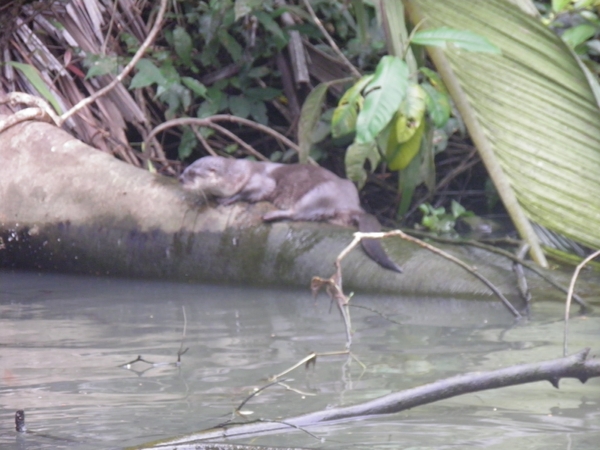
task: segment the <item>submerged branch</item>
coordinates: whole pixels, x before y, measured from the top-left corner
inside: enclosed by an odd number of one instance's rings
[[[293,430],[297,427],[304,427],[337,421],[363,419],[367,416],[394,413],[464,394],[510,386],[548,380],[557,389],[561,378],[577,378],[583,383],[593,377],[600,377],[600,359],[588,359],[589,348],[576,354],[548,361],[523,364],[485,372],[476,372],[459,375],[414,388],[394,393],[356,405],[324,410],[284,419],[279,422],[258,421],[249,423],[233,424],[220,428],[214,428],[178,438],[148,444],[135,449],[163,449],[185,448],[180,445],[202,440],[249,436],[267,432]]]

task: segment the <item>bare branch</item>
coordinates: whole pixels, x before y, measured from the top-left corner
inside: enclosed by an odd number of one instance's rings
[[[595,258],[600,255],[600,250],[599,250],[590,255],[579,264],[576,268],[573,274],[570,284],[566,301],[565,314],[564,341],[563,346],[563,350],[565,357],[567,353],[568,326],[570,309],[571,301],[573,294],[575,284],[581,270],[586,264]]]
[[[588,359],[589,348],[576,354],[558,359],[512,366],[492,371],[470,373],[459,375],[414,388],[386,395],[360,404],[336,408],[332,408],[281,420],[284,424],[299,427],[305,427],[343,420],[363,420],[368,416],[396,413],[419,406],[469,393],[541,381],[547,381],[558,388],[560,378],[575,378],[584,383],[590,378],[600,377],[600,359]],[[185,436],[160,442],[155,442],[137,448],[169,449],[181,448],[181,444],[212,439],[248,436],[255,436],[268,432],[289,430],[289,426],[263,420],[249,423],[231,424],[226,427],[209,429]]]
[[[128,75],[143,56],[147,49],[154,41],[161,28],[164,15],[165,14],[168,2],[167,0],[161,0],[160,7],[153,26],[145,40],[129,63],[125,67],[122,72],[113,79],[108,85],[81,101],[60,117],[60,124],[61,124],[73,115],[77,113],[82,109],[86,107],[111,90],[120,83]]]
[[[333,39],[322,24],[320,20],[316,15],[313,9],[308,0],[304,0],[303,2],[311,17],[331,47],[335,52],[342,60],[351,72],[356,78],[360,78],[361,74],[347,58],[339,48]]]

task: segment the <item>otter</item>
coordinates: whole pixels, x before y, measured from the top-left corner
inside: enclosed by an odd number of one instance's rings
[[[278,209],[264,214],[262,218],[265,222],[282,220],[305,221],[323,221],[344,226],[357,226],[360,232],[376,232],[381,230],[381,226],[377,218],[365,212],[360,205],[358,192],[354,184],[321,167],[303,164],[284,164],[207,156],[197,160],[184,170],[179,179],[184,189],[194,191],[215,198],[221,205],[228,205],[240,201],[252,203],[263,201],[271,202]],[[368,256],[384,268],[398,272],[403,272],[401,268],[388,257],[377,239],[362,239],[361,244]]]

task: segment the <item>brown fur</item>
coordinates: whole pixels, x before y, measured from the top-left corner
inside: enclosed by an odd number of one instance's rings
[[[358,226],[359,230],[367,232],[379,231],[381,227],[376,218],[368,214],[361,208],[357,189],[350,181],[340,178],[326,169],[316,166],[297,164],[286,165],[268,162],[257,162],[208,156],[195,161],[180,175],[180,181],[185,189],[192,190],[208,196],[216,197],[220,204],[229,204],[239,201],[255,202],[262,201],[270,202],[279,209],[266,213],[263,217],[263,221],[290,220],[322,221],[345,226]],[[368,239],[361,242],[368,255],[380,265],[394,271],[401,272],[401,268],[389,259],[378,240]]]

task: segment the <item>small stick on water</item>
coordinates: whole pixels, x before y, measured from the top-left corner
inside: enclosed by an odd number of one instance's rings
[[[566,300],[565,313],[564,339],[563,344],[563,355],[567,357],[568,347],[568,328],[570,309],[571,302],[576,281],[582,268],[589,262],[595,258],[600,255],[600,249],[583,260],[576,268],[574,272],[570,283],[568,292]]]
[[[518,250],[516,255],[517,259],[513,264],[513,270],[517,278],[517,286],[521,295],[527,306],[528,309],[531,298],[531,294],[529,290],[527,280],[524,273],[523,266],[518,260],[522,260],[526,255],[530,248],[529,244],[523,243]]]
[[[154,362],[144,359],[140,354],[136,359],[118,366],[129,370],[134,363],[138,362],[142,362],[148,364],[153,367],[168,366],[168,365],[181,366],[181,356],[185,354],[189,349],[189,347],[182,349],[185,341],[187,326],[187,320],[185,308],[183,305],[182,308],[184,322],[180,347],[177,353],[177,362]]]
[[[273,381],[257,389],[244,399],[235,410],[235,413],[240,413],[240,411],[247,402],[255,396],[257,395],[264,390],[270,387],[279,383],[279,381]],[[281,380],[284,381],[289,381],[287,380]]]
[[[282,381],[278,381],[278,384],[288,390],[298,394],[302,396],[315,396],[318,394],[310,392],[302,391],[300,389],[293,387],[286,383]]]
[[[25,414],[24,410],[17,410],[15,414],[15,430],[20,433],[23,433],[27,431],[27,429],[25,423]]]
[[[186,335],[187,325],[187,318],[186,314],[185,307],[186,306],[182,305],[182,310],[184,322],[180,347],[177,353],[177,365],[180,365],[181,361],[181,356],[186,353],[189,349],[189,347],[185,348],[183,351],[183,347]]]
[[[348,308],[350,298],[344,294],[341,285],[342,280],[341,273],[341,265],[337,259],[335,263],[337,269],[335,274],[327,280],[316,276],[311,279],[311,291],[314,298],[323,287],[330,298],[330,299],[336,303],[344,321],[346,333],[346,349],[349,350],[352,344],[351,325],[351,317]]]
[[[286,375],[301,366],[306,365],[315,364],[317,357],[337,356],[342,355],[346,355],[350,352],[347,350],[343,350],[341,351],[327,352],[319,353],[313,352],[308,355],[289,368],[278,374],[269,377],[269,381],[275,381],[279,378]]]
[[[268,378],[270,382],[271,381],[275,382],[279,378],[286,375],[297,368],[305,364],[308,364],[316,361],[317,353],[313,352],[308,355],[299,361],[291,367],[280,373],[272,376]]]
[[[373,308],[368,307],[363,305],[350,304],[349,306],[353,308],[363,309],[374,313],[378,315],[384,319],[392,323],[394,323],[398,325],[403,325],[402,323],[393,319],[389,317],[383,313]]]
[[[281,420],[277,420],[267,419],[262,418],[258,420],[259,422],[274,423],[279,423],[296,429],[302,431],[315,439],[321,442],[324,442],[324,438],[321,438],[315,435],[304,428],[301,427],[292,423],[289,423]]]

